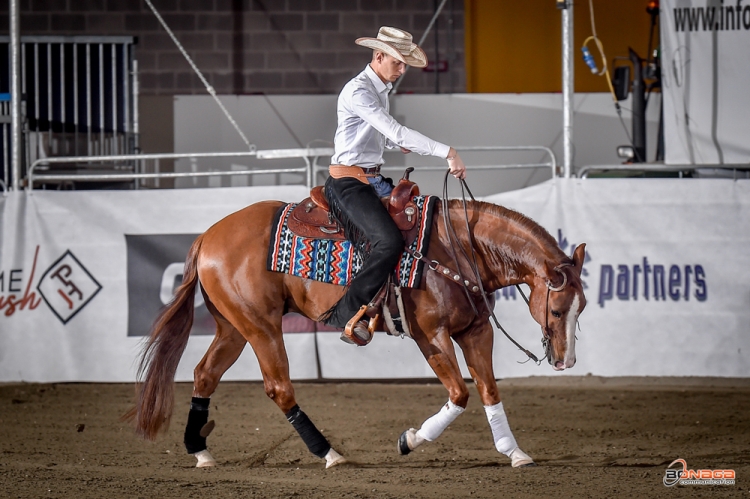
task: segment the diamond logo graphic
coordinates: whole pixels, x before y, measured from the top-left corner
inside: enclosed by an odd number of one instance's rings
[[[59,259],[48,268],[40,280],[37,289],[47,304],[64,325],[69,321],[92,300],[102,287],[96,280],[68,249]]]

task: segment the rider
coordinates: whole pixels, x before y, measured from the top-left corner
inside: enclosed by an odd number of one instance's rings
[[[353,241],[365,254],[364,264],[342,298],[323,316],[326,324],[345,329],[342,340],[352,343],[347,334],[352,334],[365,343],[372,337],[363,318],[366,306],[376,295],[396,266],[404,247],[403,237],[379,199],[390,195],[393,185],[391,180],[380,176],[384,147],[392,148],[399,147],[403,153],[414,152],[446,159],[452,175],[459,179],[466,178],[465,165],[455,149],[431,139],[398,123],[389,113],[388,95],[393,83],[406,71],[406,65],[421,68],[427,66],[427,58],[423,50],[412,42],[412,35],[400,29],[385,26],[380,28],[377,38],[358,38],[355,43],[373,50],[372,60],[363,71],[346,84],[339,95],[337,106],[338,124],[334,140],[334,153],[329,170],[330,176],[325,185],[325,194],[334,214],[344,227],[347,238]]]

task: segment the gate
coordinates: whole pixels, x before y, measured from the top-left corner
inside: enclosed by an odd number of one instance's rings
[[[21,111],[23,144],[21,174],[25,178],[28,167],[38,159],[49,157],[131,154],[137,152],[137,81],[135,73],[134,37],[49,36],[23,36],[21,40]],[[2,130],[0,141],[0,171],[6,184],[11,184],[10,150],[10,57],[9,36],[0,37],[0,123]],[[133,171],[134,164],[93,164],[88,162],[74,165],[65,165],[66,171],[95,170]]]

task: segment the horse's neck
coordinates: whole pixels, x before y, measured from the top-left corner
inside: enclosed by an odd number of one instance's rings
[[[475,250],[480,256],[480,271],[487,286],[493,290],[506,286],[523,283],[531,284],[535,276],[546,276],[545,262],[556,261],[563,255],[559,248],[542,239],[539,232],[546,234],[542,228],[525,218],[519,219],[508,216],[501,210],[490,210],[488,206],[477,203],[470,203],[467,207]],[[469,246],[464,212],[462,206],[452,206],[450,210],[450,216],[462,245],[468,250]],[[446,230],[442,218],[439,223],[441,235],[445,237]]]

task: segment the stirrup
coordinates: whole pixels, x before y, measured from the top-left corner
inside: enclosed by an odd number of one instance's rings
[[[367,331],[369,334],[369,338],[365,341],[353,333],[356,325],[361,321],[367,310],[367,305],[363,305],[357,313],[347,323],[342,334],[342,340],[350,342],[359,346],[367,346],[374,336],[374,332],[379,315],[370,319],[367,327]]]

